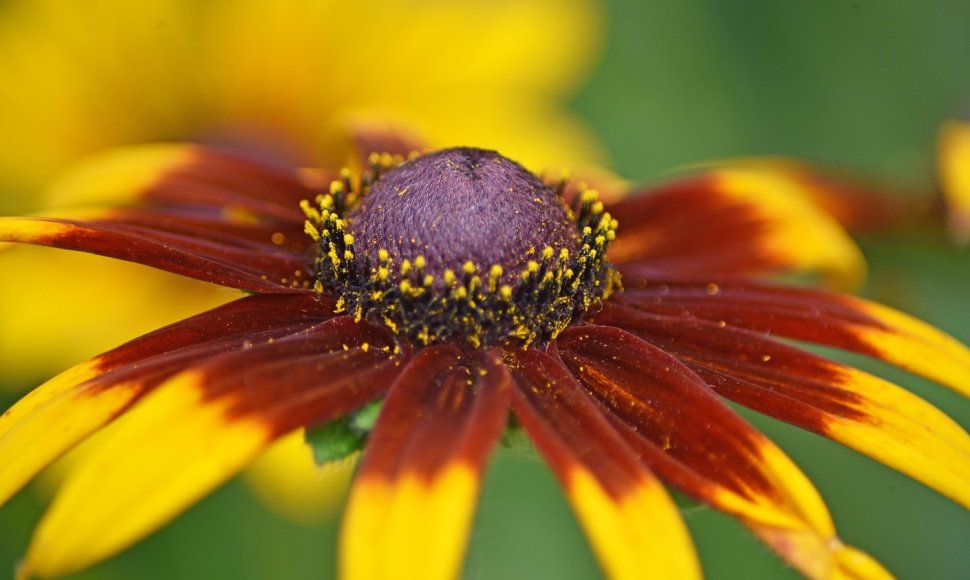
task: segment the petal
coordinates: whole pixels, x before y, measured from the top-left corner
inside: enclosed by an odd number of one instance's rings
[[[95,227],[103,226],[120,240],[131,234],[145,251],[187,254],[195,269],[186,273],[207,280],[228,268],[231,279],[239,277],[231,264],[241,261],[244,272],[238,285],[271,291],[270,286],[307,287],[313,282],[306,269],[307,249],[312,240],[304,233],[303,217],[295,198],[312,196],[317,189],[300,185],[294,176],[279,176],[282,170],[229,153],[192,146],[163,145],[138,147],[99,155],[56,183],[49,198],[71,207],[46,217],[69,218]],[[29,381],[145,331],[226,301],[229,293],[220,288],[206,287],[159,272],[141,272],[133,265],[111,264],[76,254],[28,249],[22,245],[0,242],[0,249],[20,246],[21,250],[0,256],[11,282],[0,290],[0,317],[7,322],[0,333],[0,364],[17,360],[16,370]],[[119,310],[113,322],[88,329],[82,340],[77,330],[84,325],[63,323],[62,317],[93,319],[85,296],[102,298],[107,293],[121,294],[111,304],[130,313],[127,317]],[[11,306],[17,297],[38,304],[38,309],[20,308],[55,325],[45,333],[58,335],[66,344],[54,361],[42,358],[27,347],[47,341],[38,329],[43,326]],[[72,293],[63,296],[63,283],[31,293],[27,279],[71,280]],[[135,276],[144,284],[121,293],[117,290]],[[187,292],[180,301],[171,301],[166,293]],[[94,273],[81,281],[76,278],[93,269]],[[106,210],[101,204],[123,204]],[[118,253],[132,248],[114,248]]]
[[[715,170],[734,169],[764,175],[771,180],[783,180],[805,195],[817,206],[833,217],[843,227],[854,234],[881,231],[900,226],[926,212],[923,200],[894,190],[888,186],[873,183],[837,168],[808,163],[794,158],[773,157],[730,159],[716,162],[707,166]]]
[[[245,466],[274,440],[298,428],[332,419],[355,409],[380,395],[399,372],[389,335],[380,328],[356,324],[344,316],[325,322],[304,333],[266,342],[241,352],[228,354],[172,376],[118,420],[92,458],[70,475],[36,530],[24,562],[26,573],[43,576],[69,573],[116,553],[166,522]]]
[[[616,578],[700,578],[700,569],[687,531],[675,506],[659,482],[641,466],[636,456],[564,367],[550,356],[535,350],[515,350],[507,352],[507,362],[519,386],[513,390],[513,407],[517,417],[559,479],[607,575]]]
[[[272,292],[287,288],[308,288],[311,283],[306,254],[311,239],[302,232],[304,219],[299,200],[313,198],[318,190],[303,183],[296,171],[289,171],[240,155],[198,146],[158,145],[124,149],[103,154],[82,165],[54,186],[51,197],[67,205],[83,204],[84,208],[64,211],[60,217],[0,218],[0,241],[30,243],[83,251],[139,263],[206,281],[252,291]],[[135,204],[133,208],[91,209],[91,204],[120,203]]]
[[[236,212],[226,208],[190,207],[154,207],[122,208],[118,207],[89,213],[84,220],[88,224],[113,224],[135,230],[162,232],[216,242],[226,245],[273,253],[284,251],[295,254],[304,254],[312,242],[304,230],[304,223],[291,220],[284,220],[242,212]],[[58,212],[58,217],[75,218],[74,212],[66,216]]]
[[[940,182],[947,205],[947,215],[951,234],[956,243],[963,245],[970,243],[970,122],[959,120],[949,120],[941,127],[938,137],[938,169]]]
[[[297,170],[276,165],[255,157],[227,150],[188,144],[153,144],[112,149],[89,157],[76,165],[52,185],[48,193],[48,205],[55,207],[144,204],[173,206],[229,208],[302,224],[304,218],[299,206],[300,200],[313,198],[319,191],[300,180]]]
[[[923,482],[965,506],[970,507],[970,435],[942,412],[912,393],[864,372],[778,342],[754,332],[722,326],[717,323],[641,313],[627,308],[613,306],[607,308],[597,320],[601,324],[618,326],[636,334],[684,361],[721,394],[745,406],[834,439]]]
[[[345,578],[401,578],[444,579],[458,576],[484,466],[506,424],[508,413],[509,374],[494,352],[463,352],[451,346],[434,346],[421,351],[398,378],[384,403],[352,489],[341,534],[340,575]]]
[[[80,221],[51,218],[0,218],[0,241],[26,243],[86,252],[143,264],[178,274],[230,287],[256,292],[285,292],[304,287],[298,280],[307,280],[309,276],[307,260],[301,256],[284,251],[264,251],[151,229],[107,223],[86,224]]]
[[[89,435],[112,420],[164,380],[189,365],[224,352],[244,349],[255,341],[281,337],[310,327],[329,317],[331,312],[309,295],[247,297],[161,329],[71,368],[32,391],[0,416],[0,504],[5,502],[40,470]]]
[[[762,172],[742,169],[723,169],[668,184],[607,207],[620,226],[609,250],[609,258],[619,264],[637,262],[674,273],[714,275],[757,274],[787,272],[820,273],[830,285],[852,287],[863,279],[865,268],[861,252],[833,218],[822,211],[797,187],[788,180]]]
[[[569,369],[605,408],[652,446],[663,450],[669,459],[660,459],[643,442],[636,446],[646,462],[662,474],[672,475],[670,481],[699,499],[734,514],[793,565],[810,577],[831,577],[844,571],[841,567],[848,550],[837,538],[827,509],[810,482],[778,448],[724,404],[697,375],[671,355],[618,328],[591,325],[568,330],[561,335],[557,347]],[[667,464],[670,458],[688,468],[699,481],[693,481]]]
[[[883,305],[855,297],[802,288],[762,285],[750,282],[677,278],[645,275],[643,271],[626,271],[624,279],[627,290],[615,300],[650,312],[703,319],[747,329],[834,347],[875,357],[949,387],[970,397],[970,349],[951,336],[913,317]]]

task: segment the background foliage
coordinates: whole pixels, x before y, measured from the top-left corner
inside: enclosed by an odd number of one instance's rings
[[[642,181],[661,180],[670,168],[711,158],[771,154],[795,155],[857,169],[918,192],[933,188],[933,140],[938,123],[970,102],[970,3],[953,0],[823,0],[783,3],[766,0],[688,0],[681,2],[610,0],[606,3],[609,26],[603,60],[572,103],[603,139],[616,169],[624,176]],[[961,578],[970,567],[970,516],[955,504],[869,460],[812,435],[754,417],[808,473],[828,501],[844,538],[874,554],[901,577]],[[78,576],[87,579],[143,578],[321,579],[333,569],[336,524],[305,527],[279,520],[236,483],[231,483],[159,533],[114,560]],[[589,551],[551,476],[527,451],[503,449],[488,475],[466,569],[468,578],[587,578],[599,575]],[[950,248],[939,233],[913,232],[904,235],[862,240],[873,272],[866,293],[923,317],[970,343],[970,252]],[[695,510],[687,514],[707,575],[712,578],[782,578],[794,576],[734,522],[711,511]],[[40,498],[26,491],[0,511],[0,570],[9,570],[26,544],[30,528],[40,514]],[[857,361],[921,393],[970,428],[968,402],[915,378]]]

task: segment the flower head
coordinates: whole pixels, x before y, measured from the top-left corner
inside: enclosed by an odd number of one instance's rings
[[[71,476],[38,527],[24,563],[24,574],[62,574],[107,557],[149,533],[246,465],[273,441],[295,430],[346,421],[379,400],[380,413],[366,443],[343,524],[339,566],[345,577],[451,577],[457,573],[484,465],[512,416],[556,473],[607,574],[618,578],[694,577],[700,573],[686,529],[660,481],[737,518],[801,572],[810,577],[886,577],[879,563],[839,540],[827,509],[809,481],[785,454],[726,404],[724,398],[846,444],[970,507],[970,435],[939,410],[890,382],[802,349],[785,338],[872,355],[968,394],[970,350],[945,334],[894,310],[849,296],[755,281],[754,275],[810,268],[844,273],[858,254],[835,226],[790,195],[756,200],[747,187],[759,176],[728,169],[606,204],[580,184],[546,183],[496,152],[459,147],[420,155],[394,150],[374,155],[364,172],[295,171],[212,149],[189,147],[138,192],[138,202],[66,218],[6,218],[0,221],[0,240],[42,244],[126,259],[254,294],[151,333],[62,373],[24,398],[0,418],[0,501],[9,497],[46,464],[87,436],[116,421],[95,457]]]
[[[592,190],[582,193],[573,212],[541,179],[496,152],[469,148],[452,148],[424,155],[384,172],[363,176],[358,189],[347,176],[333,184],[329,193],[317,197],[318,208],[305,204],[307,232],[318,244],[315,272],[319,289],[338,297],[338,311],[349,310],[356,318],[382,322],[397,334],[423,346],[450,341],[476,347],[520,341],[523,345],[547,341],[611,293],[618,275],[605,261],[607,244],[614,238],[616,225]]]

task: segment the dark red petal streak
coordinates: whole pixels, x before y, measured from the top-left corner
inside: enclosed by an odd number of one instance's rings
[[[171,234],[216,242],[223,245],[272,253],[287,252],[298,255],[304,255],[311,244],[311,240],[304,232],[303,221],[284,220],[221,208],[197,207],[176,207],[153,206],[130,208],[111,208],[95,219],[87,220],[91,224],[117,224],[131,227],[133,230],[166,232]]]
[[[592,400],[561,362],[548,354],[535,350],[513,350],[506,353],[507,361],[519,387],[513,390],[513,408],[520,422],[553,469],[582,525],[607,576],[619,578],[700,578],[699,568],[687,531],[674,504],[656,478],[645,468],[634,451],[608,421],[601,406]]]
[[[612,297],[613,301],[648,312],[687,319],[694,318],[803,341],[835,347],[883,359],[896,354],[883,348],[873,338],[883,334],[897,334],[903,339],[918,343],[927,340],[923,334],[916,334],[905,328],[891,326],[867,311],[868,304],[854,297],[808,288],[774,286],[747,281],[713,278],[679,277],[644,268],[632,267],[624,271],[624,291]],[[905,359],[889,361],[906,368]]]
[[[240,153],[208,147],[190,146],[185,161],[163,172],[145,188],[140,197],[147,202],[160,205],[193,206],[205,205],[220,208],[231,207],[244,209],[261,216],[272,216],[295,223],[302,223],[304,218],[299,206],[300,200],[311,199],[321,191],[304,183],[294,169]]]
[[[773,417],[818,433],[840,442],[917,479],[964,505],[970,505],[970,491],[966,486],[970,473],[970,436],[949,417],[925,401],[903,389],[869,374],[776,341],[763,334],[721,325],[713,322],[640,312],[620,305],[610,304],[596,317],[597,322],[627,329],[685,362],[721,394],[743,405]]]
[[[153,176],[141,181],[132,178],[110,163],[89,167],[88,182],[68,183],[64,188],[69,195],[73,189],[100,191],[99,172],[106,172],[104,192],[114,192],[109,198],[135,199],[131,206],[89,212],[91,219],[25,218],[4,218],[0,223],[0,240],[45,245],[97,254],[139,263],[206,281],[250,291],[277,292],[312,286],[307,253],[312,241],[303,232],[304,215],[300,207],[301,200],[312,200],[327,184],[329,174],[319,171],[315,178],[322,183],[309,186],[296,169],[280,167],[253,157],[204,147],[188,146],[159,150],[158,160],[146,167],[139,151],[123,152],[116,165]]]
[[[738,274],[779,270],[789,265],[784,253],[774,253],[762,243],[769,225],[753,205],[743,203],[719,190],[720,184],[710,175],[677,181],[631,196],[608,207],[609,212],[620,221],[620,227],[607,255],[614,263],[647,262],[653,267],[676,273],[708,272],[712,275]]]
[[[50,218],[0,218],[0,241],[13,241],[54,247],[101,255],[145,265],[201,280],[244,290],[262,293],[304,291],[302,281],[310,278],[307,258],[289,252],[227,244],[163,231],[109,223],[89,224],[80,221]]]
[[[83,369],[81,382],[69,382],[73,368],[27,395],[10,410],[4,414],[5,418],[19,408],[42,409],[49,399],[82,396],[96,396],[107,389],[122,388],[131,391],[132,400],[118,411],[123,411],[164,380],[200,361],[204,361],[225,353],[245,350],[257,344],[306,330],[332,317],[333,304],[329,301],[321,302],[311,295],[293,294],[246,297],[159,329],[91,359],[77,366]],[[55,389],[49,392],[48,383]]]
[[[331,300],[301,294],[297,295],[281,295],[249,296],[175,323],[142,336],[97,357],[98,370],[106,372],[122,366],[138,363],[149,357],[171,353],[180,349],[228,339],[244,340],[261,332],[272,331],[273,328],[294,325],[308,327],[333,317],[333,304]]]
[[[338,317],[278,340],[271,340],[244,350],[226,354],[194,369],[199,375],[204,400],[225,399],[231,402],[225,406],[228,417],[254,417],[266,424],[272,434],[283,434],[299,427],[309,427],[343,415],[382,395],[400,371],[404,355],[395,352],[393,338],[385,329],[365,323],[358,323],[349,317]]]
[[[518,419],[559,478],[567,482],[572,471],[577,465],[581,465],[595,475],[606,490],[616,499],[621,498],[642,483],[644,471],[633,451],[623,440],[607,420],[602,410],[587,394],[566,367],[550,355],[533,349],[506,351],[506,360],[519,387],[513,391],[512,405]]]
[[[431,480],[441,468],[462,462],[480,473],[486,460],[503,429],[507,418],[510,376],[493,351],[476,351],[464,352],[455,347],[440,345],[424,349],[417,354],[394,384],[385,402],[360,467],[361,476],[377,476],[392,480],[409,471]]]
[[[856,420],[865,420],[865,416],[857,408],[860,396],[838,385],[845,379],[842,365],[768,338],[764,334],[720,325],[714,322],[642,312],[612,303],[596,316],[595,323],[622,328],[637,335],[687,364],[721,394],[746,406],[807,429],[825,434],[826,417],[831,414]]]
[[[762,469],[763,461],[761,451],[765,441],[764,437],[722,402],[696,374],[672,356],[620,329],[588,325],[567,330],[561,335],[557,344],[564,362],[584,386],[613,414],[670,457],[704,477],[748,498],[763,496],[779,498],[770,477]],[[648,464],[688,493],[694,492],[681,471],[669,470],[666,461],[651,462],[649,457],[644,457]]]

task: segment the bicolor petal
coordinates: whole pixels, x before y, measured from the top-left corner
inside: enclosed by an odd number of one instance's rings
[[[513,392],[513,408],[521,424],[556,474],[607,575],[619,579],[662,578],[700,578],[700,569],[687,531],[674,504],[658,480],[642,466],[634,452],[608,422],[601,411],[562,364],[547,354],[534,350],[510,350],[505,354],[518,386]]]
[[[21,418],[68,390],[109,373],[135,373],[148,362],[197,349],[212,348],[211,353],[218,353],[218,342],[238,340],[241,344],[256,339],[283,335],[294,330],[311,326],[333,316],[333,302],[306,295],[281,295],[277,296],[254,296],[241,299],[165,327],[143,336],[73,367],[30,392],[0,417],[0,437],[16,426]]]
[[[767,184],[774,182],[787,182],[793,190],[799,191],[819,208],[829,214],[846,230],[855,234],[885,230],[900,226],[926,214],[929,208],[923,199],[896,191],[886,184],[879,184],[838,168],[787,157],[749,157],[723,160],[697,166],[715,173],[725,170],[738,170],[765,175]]]
[[[186,367],[222,353],[243,350],[255,342],[278,338],[308,329],[331,316],[330,312],[311,296],[295,295],[246,297],[245,298],[159,330],[71,368],[32,391],[0,416],[0,504],[4,503],[39,471],[90,434],[107,424],[167,378]]]
[[[607,209],[620,220],[620,227],[609,251],[609,258],[619,264],[638,262],[675,274],[734,275],[751,275],[791,272],[819,273],[833,286],[852,287],[863,279],[865,267],[861,252],[835,220],[815,205],[800,188],[787,179],[768,173],[740,168],[713,171],[658,187],[611,205]]]
[[[86,252],[138,263],[201,280],[244,290],[268,293],[298,291],[309,287],[311,277],[306,259],[302,256],[285,251],[260,248],[247,244],[233,244],[190,236],[169,233],[165,230],[96,221],[91,223],[55,218],[14,218],[0,217],[0,241],[34,244]]]
[[[24,561],[25,572],[42,576],[68,573],[110,556],[172,519],[192,503],[244,467],[277,438],[296,429],[336,418],[379,396],[398,373],[400,363],[384,330],[343,318],[337,318],[279,340],[268,339],[242,352],[228,354],[171,376],[117,421],[92,457],[71,474],[37,528]]]
[[[307,254],[312,241],[304,232],[304,215],[299,202],[312,199],[329,184],[326,175],[315,175],[320,182],[313,186],[295,170],[286,170],[256,159],[216,149],[187,145],[159,145],[129,148],[104,154],[81,166],[54,186],[52,196],[69,207],[58,216],[19,218],[0,218],[0,242],[20,242],[75,250],[127,260],[198,279],[245,290],[267,292],[309,288],[312,284]],[[133,206],[101,209],[96,205],[123,201]]]
[[[484,466],[507,422],[510,375],[494,351],[463,352],[451,346],[433,346],[418,353],[398,378],[384,402],[353,485],[341,533],[340,576],[351,580],[387,578],[442,579],[458,577]]]
[[[24,221],[5,220],[0,237],[93,251],[138,263],[143,262],[205,280],[267,291],[272,286],[306,288],[314,283],[307,264],[311,240],[305,233],[299,198],[311,198],[330,183],[303,186],[295,170],[286,170],[258,160],[225,151],[188,145],[150,145],[118,150],[96,156],[55,183],[48,196],[64,207]],[[230,292],[174,279],[161,272],[143,273],[130,266],[105,263],[71,253],[45,253],[0,240],[4,270],[10,281],[0,292],[5,323],[0,341],[8,363],[32,356],[20,371],[29,379],[37,372],[47,374],[50,362],[31,354],[29,345],[41,343],[39,326],[52,324],[43,335],[72,346],[63,350],[60,358],[71,363],[142,332],[227,300]],[[87,340],[74,339],[79,329],[61,319],[112,292],[119,292],[119,284],[127,288],[112,304],[133,313],[129,320],[117,314],[118,321],[85,333]],[[33,305],[31,318],[11,308],[14,300],[22,307]],[[163,253],[171,248],[181,256],[145,258],[145,253]],[[27,287],[40,276],[50,282],[37,290]],[[187,293],[178,301],[169,301],[164,292]],[[63,280],[71,279],[71,293],[63,292]],[[136,277],[141,284],[127,289],[128,282]],[[93,316],[81,316],[81,321],[93,320]],[[322,180],[330,173],[320,171]]]
[[[939,410],[913,394],[867,373],[778,342],[758,333],[719,325],[714,322],[643,313],[624,307],[610,305],[598,318],[599,323],[618,326],[634,333],[686,363],[722,395],[748,407],[831,438],[870,456],[930,486],[965,506],[970,506],[970,437],[961,427]]]
[[[233,212],[244,212],[302,223],[303,217],[298,205],[302,199],[311,199],[323,189],[316,189],[300,179],[297,171],[254,156],[219,148],[185,144],[152,144],[111,149],[91,156],[78,163],[52,184],[47,193],[48,203],[58,207],[82,207],[98,205],[128,206],[134,204],[187,207],[209,207],[217,209],[227,215]]]
[[[674,357],[619,328],[588,326],[566,330],[557,342],[558,350],[570,370],[592,395],[621,423],[627,425],[626,439],[632,442],[647,464],[690,495],[737,516],[791,564],[812,578],[829,578],[843,572],[841,561],[847,548],[838,540],[828,510],[808,480],[783,452],[721,402],[702,379]]]
[[[871,356],[930,379],[970,397],[970,348],[937,328],[892,308],[859,298],[804,288],[773,286],[747,281],[671,276],[649,269],[633,267],[624,272],[627,290],[616,301],[647,311],[687,318],[698,318],[736,327],[838,348]]]

